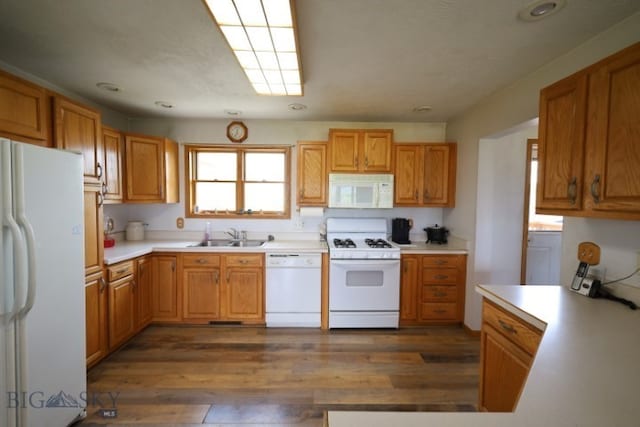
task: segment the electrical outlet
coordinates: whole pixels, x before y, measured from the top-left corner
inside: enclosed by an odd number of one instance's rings
[[[179,229],[183,229],[184,227],[184,218],[180,217],[179,216],[176,220],[176,227]]]

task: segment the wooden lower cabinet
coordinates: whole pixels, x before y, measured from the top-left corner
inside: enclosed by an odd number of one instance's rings
[[[177,274],[178,266],[178,257],[175,255],[154,255],[152,258],[153,274],[152,297],[152,321],[165,322],[178,322],[182,320],[182,308],[180,303],[182,293],[178,283],[178,278]]]
[[[136,330],[138,331],[143,329],[151,323],[152,317],[152,286],[153,274],[151,256],[136,259],[136,284],[135,289],[136,309],[135,316]]]
[[[118,347],[134,335],[136,331],[135,318],[135,285],[134,276],[130,275],[109,284],[109,348],[112,350]]]
[[[466,275],[466,255],[450,255],[413,254],[409,255],[402,255],[401,262],[400,326],[412,326],[434,324],[459,323],[463,322],[464,310]]]
[[[85,282],[86,338],[86,361],[87,367],[91,367],[100,361],[107,355],[109,350],[108,341],[108,295],[106,283],[102,272],[87,277]]]
[[[483,304],[483,321],[481,333],[481,346],[479,408],[481,411],[498,412],[510,412],[514,411],[542,336],[542,332],[512,314],[485,300]]]
[[[251,324],[259,324],[264,323],[264,255],[260,253],[236,253],[232,254],[183,254],[181,278],[182,278],[183,298],[182,304],[184,321],[190,323],[202,323],[220,321],[234,321]]]

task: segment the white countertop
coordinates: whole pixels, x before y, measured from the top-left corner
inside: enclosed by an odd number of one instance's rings
[[[640,336],[640,310],[634,311],[620,304],[605,300],[595,300],[573,293],[564,286],[513,286],[479,285],[475,289],[483,296],[544,330],[544,334],[515,413],[404,413],[382,412],[329,412],[329,426],[334,427],[357,426],[382,426],[499,427],[503,426],[552,427],[582,426],[589,427],[625,427],[640,426],[640,409],[638,394],[640,390]]]
[[[194,241],[171,240],[146,240],[142,241],[117,241],[115,246],[104,250],[104,264],[109,265],[154,252],[241,252],[276,252],[317,253],[327,252],[327,247],[326,242],[315,240],[281,240],[267,241],[263,246],[257,247],[191,247],[199,242]]]

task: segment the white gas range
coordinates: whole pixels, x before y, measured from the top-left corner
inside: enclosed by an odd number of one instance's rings
[[[386,240],[387,234],[387,220],[383,218],[328,218],[326,226],[330,260],[329,289],[329,328],[397,328],[399,319],[400,275],[400,249]]]

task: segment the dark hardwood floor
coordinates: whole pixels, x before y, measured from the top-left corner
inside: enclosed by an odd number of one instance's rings
[[[213,424],[321,426],[326,410],[425,411],[475,411],[478,393],[479,340],[468,336],[460,327],[440,327],[394,330],[335,330],[327,332],[313,329],[275,329],[232,327],[175,327],[151,326],[122,348],[88,372],[88,417],[81,425],[102,424],[170,425],[179,426]],[[106,409],[117,409],[117,418],[106,418],[102,412]]]

